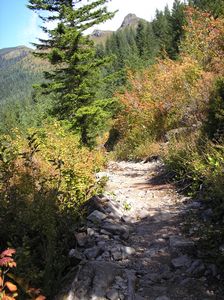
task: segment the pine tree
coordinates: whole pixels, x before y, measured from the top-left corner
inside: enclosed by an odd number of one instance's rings
[[[145,35],[146,33],[146,38],[145,55],[145,60],[149,61],[149,63],[153,63],[152,62],[158,53],[159,45],[155,35],[153,31],[152,24],[153,23],[147,23],[146,28]]]
[[[28,7],[38,13],[44,24],[42,28],[49,37],[45,39],[39,39],[39,44],[34,44],[39,51],[35,55],[48,59],[54,67],[52,71],[45,73],[46,82],[41,85],[43,93],[50,93],[54,95],[54,113],[60,119],[65,119],[69,120],[75,129],[79,128],[81,132],[81,141],[89,146],[93,145],[97,133],[102,130],[107,112],[105,112],[106,104],[96,98],[96,93],[98,88],[99,70],[100,66],[104,63],[104,59],[97,57],[95,47],[89,37],[84,35],[85,31],[93,26],[113,17],[115,13],[109,13],[105,6],[107,0],[97,0],[87,4],[82,5],[82,0],[73,1],[69,0],[29,0]],[[57,24],[53,30],[48,29],[47,24],[54,20]],[[105,119],[99,118],[98,114]]]
[[[179,47],[181,40],[183,36],[184,31],[183,27],[185,23],[185,13],[184,11],[186,7],[186,4],[183,3],[179,0],[175,0],[173,4],[173,7],[171,13],[170,19],[171,35],[172,39],[171,44],[170,54],[171,58],[176,58],[179,52]]]
[[[142,21],[139,21],[136,32],[136,42],[139,53],[139,56],[142,57],[145,55],[147,41],[146,32],[146,22]]]
[[[157,39],[159,44],[159,47],[162,53],[164,50],[169,54],[170,54],[171,44],[171,36],[170,17],[170,12],[168,7],[166,7],[164,11],[165,12],[157,10],[156,12],[156,16],[152,23],[153,32]]]

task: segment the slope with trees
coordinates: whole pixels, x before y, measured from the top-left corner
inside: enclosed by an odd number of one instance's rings
[[[90,150],[79,143],[84,144],[90,147],[95,143],[96,132],[111,113],[108,107],[111,101],[96,98],[99,67],[104,63],[104,59],[98,59],[95,54],[95,49],[92,42],[82,33],[89,27],[112,17],[114,13],[108,13],[105,4],[105,0],[94,1],[90,4],[82,5],[73,1],[31,0],[29,5],[32,10],[45,13],[44,21],[57,20],[57,27],[48,32],[49,38],[40,42],[36,56],[42,59],[47,58],[53,67],[45,69],[45,81],[36,86],[34,102],[32,109],[36,111],[39,105],[50,97],[53,103],[50,116],[45,112],[40,116],[39,125],[31,121],[25,129],[18,126],[12,127],[8,135],[0,135],[0,218],[3,222],[0,231],[1,238],[0,245],[3,249],[8,246],[16,248],[18,265],[13,280],[19,284],[19,299],[45,299],[35,287],[40,287],[47,298],[52,299],[57,291],[61,286],[61,280],[70,266],[71,262],[68,256],[68,251],[76,245],[73,237],[77,222],[83,218],[83,204],[95,194],[100,193],[103,182],[96,180],[94,173],[102,167],[105,161],[103,151]],[[0,297],[4,296],[5,287],[2,288],[2,265],[0,265]],[[24,114],[30,114],[24,106],[24,113],[19,113],[18,123]],[[7,293],[13,300],[17,293]]]
[[[9,245],[16,248],[18,265],[15,272],[17,280],[21,284],[20,299],[37,298],[38,290],[29,286],[40,287],[48,298],[52,299],[62,285],[62,279],[75,264],[68,258],[68,250],[76,247],[74,236],[78,221],[85,219],[83,204],[95,194],[102,192],[104,181],[97,181],[94,175],[105,163],[105,153],[101,146],[106,142],[107,136],[103,134],[112,127],[113,136],[110,141],[116,158],[138,160],[158,156],[162,157],[173,180],[182,184],[183,191],[201,198],[214,212],[208,229],[204,224],[198,231],[208,259],[221,263],[223,258],[220,247],[223,243],[223,197],[224,193],[223,162],[223,120],[224,83],[223,46],[224,24],[222,12],[222,1],[214,1],[215,7],[208,1],[190,1],[189,5],[176,0],[171,11],[166,7],[164,11],[157,11],[153,22],[137,21],[135,28],[128,27],[112,34],[103,45],[95,46],[89,37],[84,35],[85,30],[113,16],[105,7],[106,0],[98,0],[82,5],[81,1],[63,0],[29,0],[29,7],[38,13],[44,22],[43,30],[48,34],[48,38],[40,40],[37,45],[36,57],[48,60],[51,66],[44,69],[45,80],[36,86],[31,105],[24,105],[24,109],[12,107],[13,114],[5,115],[5,124],[11,129],[0,135],[0,219],[3,220],[0,230],[1,239],[0,246],[5,248]],[[46,25],[50,21],[56,21],[57,25],[50,31]],[[18,60],[26,59],[22,55]],[[8,55],[3,51],[0,55]]]

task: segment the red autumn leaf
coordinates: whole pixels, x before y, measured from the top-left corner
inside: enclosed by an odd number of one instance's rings
[[[0,266],[7,266],[8,264],[13,262],[13,259],[9,257],[4,257],[0,259]]]
[[[6,256],[10,256],[10,257],[17,252],[16,251],[15,249],[6,249],[8,250],[4,250],[1,254],[0,256],[2,257]]]
[[[5,285],[9,290],[11,292],[16,292],[17,290],[17,286],[12,283],[8,281],[5,283]]]

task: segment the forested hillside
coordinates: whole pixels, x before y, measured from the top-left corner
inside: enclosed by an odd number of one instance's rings
[[[154,19],[150,22],[141,19],[130,13],[116,32],[95,31],[90,37],[84,33],[91,28],[113,17],[116,12],[108,12],[105,0],[85,2],[78,9],[72,0],[29,0],[28,7],[44,21],[42,29],[49,36],[36,43],[34,52],[24,46],[0,50],[0,81],[1,85],[0,142],[0,249],[9,249],[0,253],[0,299],[52,299],[63,290],[80,262],[87,260],[77,251],[77,244],[82,248],[83,235],[76,232],[86,226],[89,201],[95,205],[94,196],[102,194],[107,178],[99,178],[94,175],[106,166],[108,160],[147,161],[158,159],[162,162],[163,178],[173,185],[184,195],[201,201],[207,210],[205,218],[190,215],[188,222],[197,222],[192,234],[197,244],[197,254],[210,263],[223,267],[224,228],[223,224],[224,168],[224,8],[223,0],[191,0],[183,2],[175,0],[172,9],[157,10]],[[57,24],[54,29],[49,29],[48,23],[53,21]],[[72,248],[75,252],[74,256],[67,255]],[[131,209],[126,202],[125,210]],[[101,234],[107,236],[104,230]],[[204,269],[198,273],[204,274]],[[98,224],[95,219],[94,226]]]
[[[34,57],[32,49],[24,46],[17,46],[19,47],[1,49],[0,52],[0,132],[4,133],[9,132],[15,127],[25,127],[34,122],[33,118],[37,113],[33,111],[34,101],[34,92],[33,85],[42,82],[44,78],[43,73],[44,69],[49,68],[49,64],[41,59]]]
[[[32,49],[22,46],[18,46],[20,47],[1,49],[0,52],[0,80],[1,84],[0,95],[0,102],[9,101],[16,101],[22,99],[30,98],[32,91],[32,85],[41,81],[43,77],[42,73],[43,71],[43,64],[40,60],[33,57],[32,53]]]

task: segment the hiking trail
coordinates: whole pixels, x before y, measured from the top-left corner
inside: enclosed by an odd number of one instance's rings
[[[184,217],[190,210],[203,209],[201,202],[192,200],[177,193],[174,185],[164,182],[163,171],[164,165],[159,161],[145,163],[123,162],[110,162],[106,171],[97,174],[98,178],[107,176],[108,180],[105,193],[99,197],[95,197],[89,205],[87,223],[76,233],[77,249],[70,250],[70,256],[80,261],[75,278],[65,293],[66,297],[57,299],[81,300],[98,299],[121,300],[207,300],[214,299],[219,300],[224,299],[218,290],[209,284],[210,278],[219,278],[217,267],[213,264],[204,262],[197,257],[196,241],[183,235],[181,229]]]

